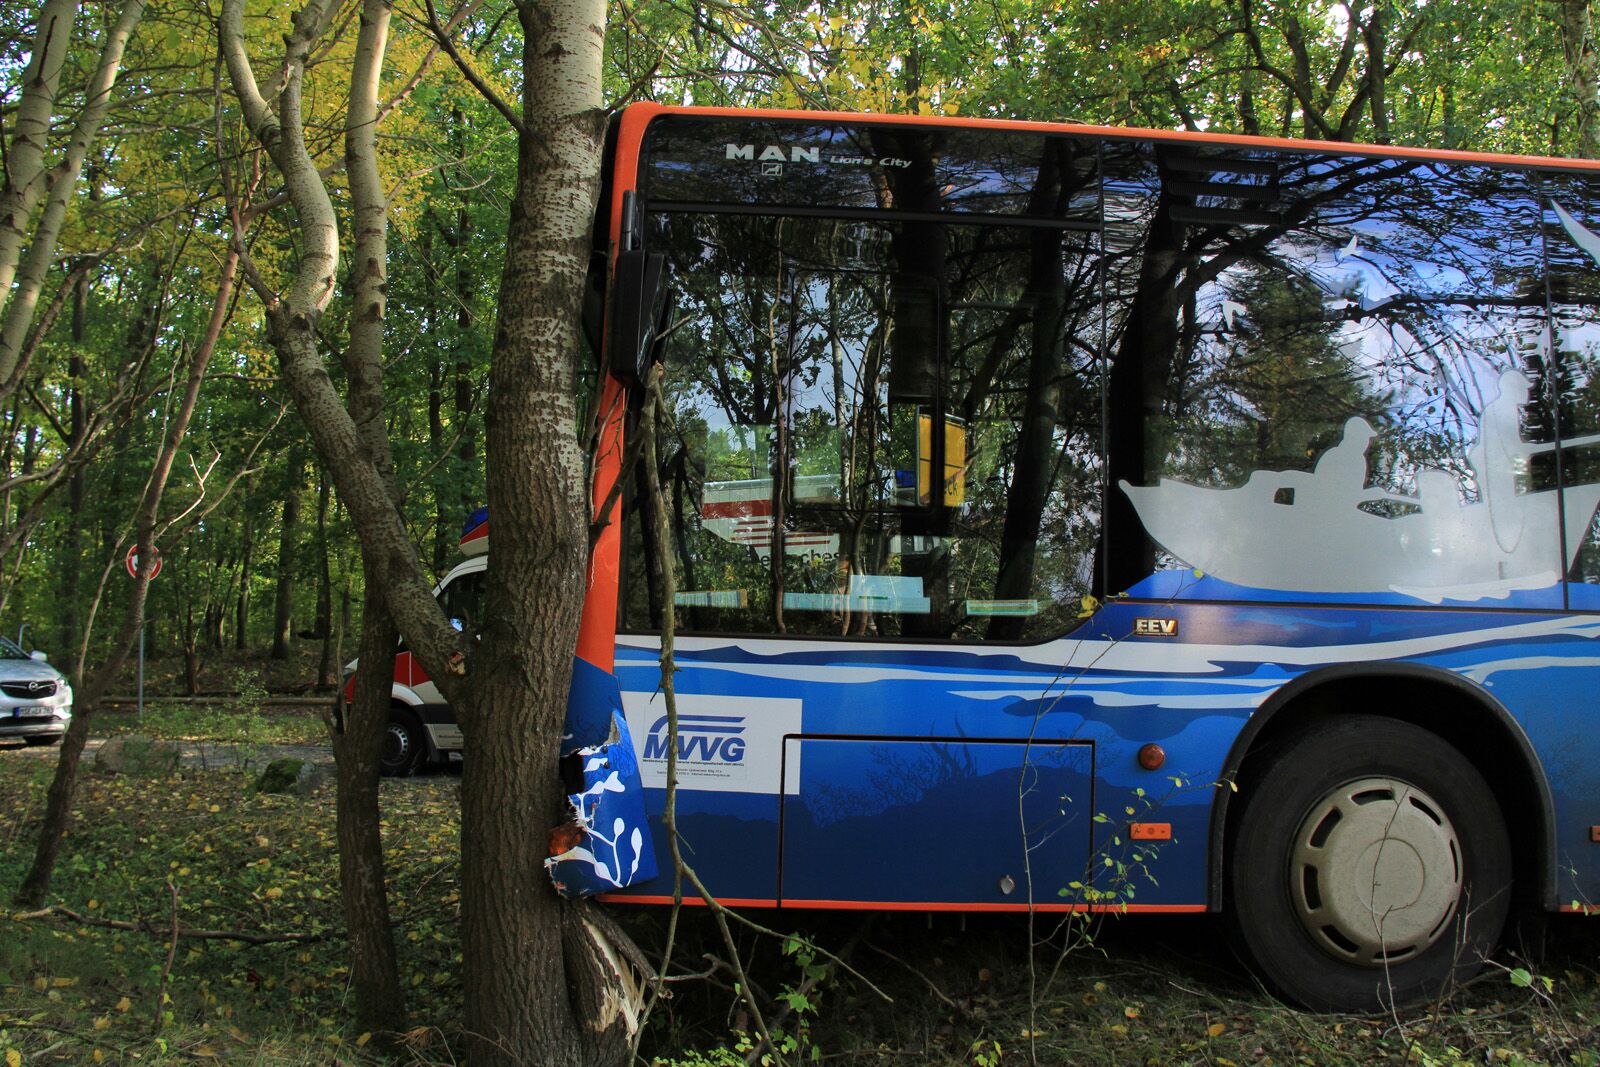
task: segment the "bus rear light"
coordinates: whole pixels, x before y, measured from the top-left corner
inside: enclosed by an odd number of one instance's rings
[[[1165,753],[1162,747],[1153,743],[1147,743],[1138,750],[1137,759],[1139,765],[1146,770],[1153,771],[1162,767],[1165,761]]]

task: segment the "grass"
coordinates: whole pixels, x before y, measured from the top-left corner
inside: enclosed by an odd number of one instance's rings
[[[145,706],[142,716],[126,708],[103,709],[95,714],[93,728],[96,735],[140,734],[161,739],[192,742],[201,741],[242,745],[325,745],[328,741],[328,727],[323,717],[324,710],[313,706],[258,707],[245,703],[194,705],[163,703],[157,700]]]
[[[1106,923],[1068,957],[1055,984],[1029,997],[1027,923],[1015,918],[766,914],[761,921],[804,932],[836,951],[851,945],[850,964],[895,999],[891,1005],[820,958],[746,935],[743,956],[800,1062],[867,1064],[1009,1065],[1042,1064],[1189,1065],[1391,1064],[1598,1067],[1600,990],[1596,985],[1597,920],[1559,919],[1542,971],[1491,970],[1445,1003],[1392,1016],[1330,1017],[1294,1012],[1272,1001],[1217,948],[1216,929],[1206,920],[1140,918]],[[228,768],[153,777],[88,775],[54,887],[53,902],[89,917],[144,921],[168,930],[174,911],[183,927],[320,935],[317,942],[253,945],[221,941],[179,941],[162,1002],[161,985],[169,946],[166,937],[45,918],[0,923],[0,1064],[97,1063],[364,1064],[379,1058],[354,1028],[342,945],[330,790],[307,799],[251,794],[248,775]],[[452,1063],[460,1044],[456,778],[430,776],[383,784],[393,907],[411,1030],[395,1060],[406,1063]],[[649,1060],[706,1066],[744,1063],[738,1049],[749,1029],[726,970],[711,967],[706,980],[680,982],[653,1020],[646,1047]],[[0,893],[12,893],[28,861],[52,762],[0,751]],[[690,912],[673,971],[705,971],[719,944],[698,913]],[[617,908],[646,948],[659,944],[664,911]],[[181,708],[165,724],[215,737],[226,718]],[[1053,959],[1045,947],[1034,957],[1046,972]]]
[[[341,944],[333,813],[328,789],[312,799],[252,794],[250,776],[227,769],[160,777],[86,776],[78,816],[56,876],[51,900],[85,916],[150,922],[168,929],[176,890],[178,920],[186,928],[323,935],[311,944],[246,945],[227,941],[179,941],[165,1003],[158,1003],[167,938],[46,919],[8,923],[0,942],[0,1049],[16,1049],[26,1062],[192,1062],[197,1058],[242,1063],[325,1063],[366,1057],[349,1023],[348,976]],[[456,780],[438,776],[386,791],[389,861],[394,869],[398,940],[419,1026],[459,1018],[454,879]],[[0,892],[12,893],[31,855],[31,839],[52,764],[0,752],[0,788],[11,803],[0,820]]]

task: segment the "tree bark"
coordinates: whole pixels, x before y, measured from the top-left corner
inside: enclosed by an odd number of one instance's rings
[[[465,660],[461,640],[432,599],[432,590],[380,466],[370,453],[362,428],[383,431],[382,409],[364,410],[354,397],[364,386],[353,379],[351,408],[341,402],[321,357],[316,327],[335,289],[338,266],[338,227],[331,201],[306,147],[300,105],[304,69],[312,45],[330,25],[338,5],[331,0],[314,0],[295,13],[272,105],[262,95],[244,45],[242,0],[225,0],[219,25],[222,51],[248,127],[268,153],[281,175],[300,230],[301,255],[287,290],[277,293],[258,281],[253,282],[265,303],[269,339],[277,351],[284,381],[362,541],[363,554],[374,557],[385,580],[386,597],[397,623],[434,678],[446,686],[465,669],[449,667],[453,656]],[[373,262],[362,263],[359,252],[354,280],[368,276]],[[370,305],[353,313],[353,326],[372,313]],[[242,234],[235,233],[235,246],[242,246]]]
[[[248,125],[280,171],[297,217],[302,252],[296,275],[281,295],[259,284],[285,381],[360,535],[366,570],[406,640],[456,711],[467,739],[462,798],[463,940],[469,1051],[474,1065],[625,1063],[635,1017],[614,930],[557,897],[543,868],[545,841],[537,829],[563,822],[565,802],[558,762],[584,586],[588,521],[585,463],[577,442],[573,366],[604,125],[599,75],[605,11],[601,0],[526,2],[518,10],[524,34],[518,173],[491,370],[488,497],[497,528],[488,572],[487,623],[479,646],[451,627],[434,599],[387,482],[386,456],[373,448],[383,428],[381,407],[369,410],[363,394],[381,400],[381,378],[351,378],[350,408],[341,404],[319,355],[316,323],[331,296],[337,271],[338,231],[331,202],[305,148],[299,98],[306,57],[333,17],[329,0],[313,0],[295,16],[272,105],[262,96],[244,48],[242,0],[225,0],[219,28],[224,55]],[[361,250],[377,215],[358,206],[351,351],[357,326],[382,320],[381,259]],[[352,195],[363,180],[351,167]],[[361,125],[353,112],[349,139]]]
[[[317,687],[325,689],[336,684],[335,639],[332,615],[332,588],[330,550],[327,534],[327,524],[329,505],[329,484],[326,474],[318,469],[317,548],[319,575],[316,611],[316,629],[321,642]]]
[[[337,824],[342,902],[348,940],[357,1027],[365,1032],[392,1033],[404,1028],[405,1014],[388,906],[380,813],[378,754],[391,698],[391,674],[385,669],[359,671],[352,703],[346,710],[342,730],[334,733],[333,744],[337,767]],[[368,567],[363,607],[363,626],[358,655],[363,663],[388,666],[399,636],[381,594],[383,576]]]
[[[558,826],[566,813],[558,762],[585,582],[588,504],[585,464],[574,429],[577,416],[573,361],[604,133],[600,70],[605,13],[601,0],[526,0],[518,6],[523,31],[521,137],[491,366],[486,438],[488,503],[495,525],[487,572],[485,628],[471,686],[454,702],[464,728],[466,745],[462,786],[462,918],[466,1021],[470,1058],[475,1065],[625,1063],[632,1023],[617,957],[598,947],[601,935],[582,919],[582,907],[559,899],[543,870],[544,840],[528,828]]]
[[[248,646],[249,597],[251,573],[253,569],[254,532],[253,523],[247,520],[242,529],[243,540],[238,571],[238,586],[235,603],[234,636],[234,646],[236,650],[243,650]],[[221,646],[220,614],[219,616],[217,648]]]
[[[27,67],[22,76],[22,92],[12,123],[12,135],[5,152],[4,185],[0,187],[0,314],[7,308],[32,216],[45,187],[44,160],[59,84],[77,12],[77,0],[47,0],[41,11]]]
[[[61,613],[59,647],[66,650],[80,633],[78,609],[79,578],[82,567],[82,528],[87,478],[82,465],[74,469],[68,480],[67,514],[60,558],[59,604]],[[88,279],[86,274],[78,274],[72,297],[71,337],[73,345],[68,364],[69,435],[66,444],[69,451],[80,446],[86,432],[86,403],[83,386],[86,369],[83,354],[86,326]]]
[[[474,392],[472,378],[472,340],[476,331],[476,280],[466,248],[473,230],[473,221],[464,192],[458,208],[454,236],[457,250],[455,280],[457,296],[453,415],[459,434],[456,459],[458,476],[455,521],[460,524],[476,505],[476,431],[473,421]],[[468,150],[465,137],[466,123],[463,112],[458,108],[452,110],[452,124],[456,132],[455,151],[457,158],[466,158]]]
[[[360,658],[372,667],[359,674],[342,744],[337,747],[341,884],[350,946],[358,1025],[368,1031],[398,1031],[404,1021],[397,961],[388,915],[380,819],[378,754],[391,700],[389,665],[399,636],[384,592],[388,577],[373,558],[364,553],[365,593]],[[349,409],[376,474],[391,502],[398,500],[384,409],[382,356],[387,284],[387,204],[376,160],[377,97],[391,11],[388,0],[363,0],[347,115],[346,158],[355,221],[350,338],[345,350]]]
[[[1577,154],[1585,158],[1600,158],[1600,69],[1588,0],[1561,0],[1561,33],[1569,87],[1577,106]]]
[[[20,213],[21,205],[5,210],[6,222],[0,226],[0,294],[8,292],[14,275],[15,287],[8,300],[0,295],[0,390],[6,387],[19,358],[64,224],[71,193],[85,158],[106,115],[126,44],[142,16],[145,0],[125,0],[116,23],[107,33],[96,70],[87,88],[87,101],[76,122],[61,162],[51,170],[43,214],[31,233],[27,254],[13,275],[5,266],[15,258],[4,244],[7,229],[27,227],[28,218]],[[57,28],[70,34],[70,25]]]
[[[1363,35],[1367,56],[1366,85],[1368,90],[1370,114],[1373,125],[1373,141],[1378,144],[1389,144],[1391,140],[1387,99],[1387,59],[1390,13],[1384,0],[1379,0],[1373,6],[1363,30]]]
[[[289,453],[285,492],[282,509],[274,607],[273,644],[270,657],[277,660],[286,660],[289,656],[289,645],[292,635],[293,586],[296,569],[295,552],[300,512],[300,494],[304,477],[304,459],[300,447],[292,445]]]

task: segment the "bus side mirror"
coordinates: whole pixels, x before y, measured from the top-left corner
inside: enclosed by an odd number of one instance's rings
[[[617,254],[613,283],[613,310],[610,346],[612,372],[625,380],[642,380],[649,368],[666,309],[669,271],[665,254],[634,250]]]

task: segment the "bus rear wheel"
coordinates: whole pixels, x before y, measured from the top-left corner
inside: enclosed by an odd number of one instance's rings
[[[1229,917],[1242,952],[1279,996],[1318,1011],[1369,1011],[1437,996],[1475,972],[1497,944],[1510,902],[1511,851],[1504,823],[1489,785],[1466,758],[1435,734],[1396,720],[1359,714],[1323,720],[1286,741],[1248,796],[1228,858]]]

